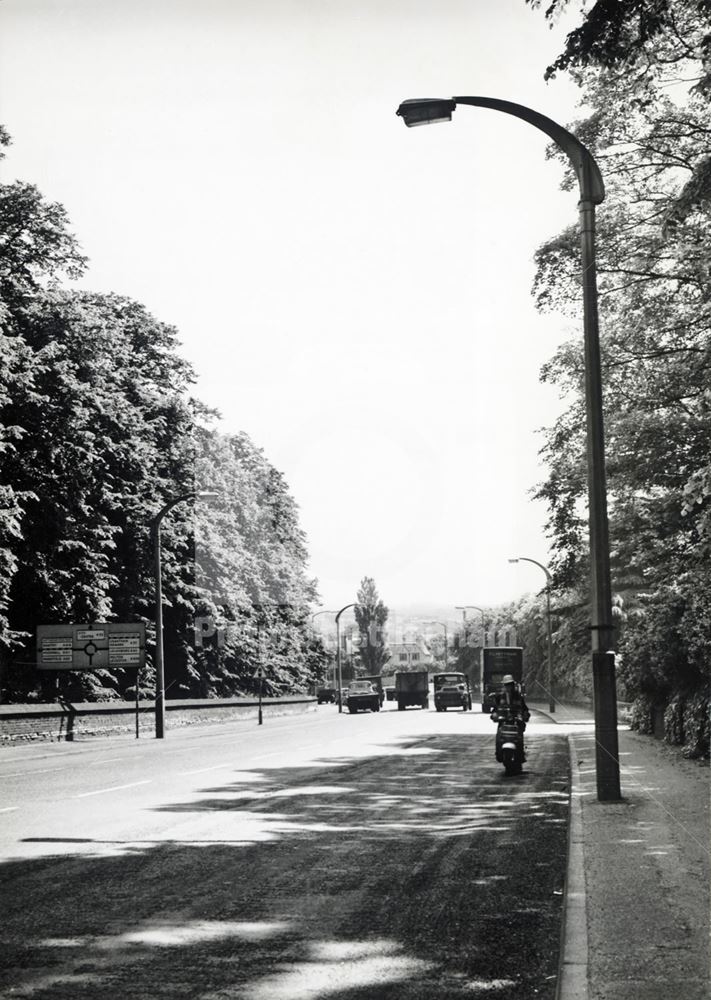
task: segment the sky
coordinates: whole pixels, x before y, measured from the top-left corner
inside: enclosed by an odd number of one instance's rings
[[[362,576],[373,576],[386,605],[401,607],[463,605],[491,606],[543,587],[544,575],[532,564],[509,565],[512,555],[548,561],[544,506],[531,499],[531,489],[543,477],[540,428],[550,424],[564,405],[554,387],[539,383],[539,369],[560,343],[580,332],[560,317],[537,314],[531,294],[536,247],[577,219],[575,192],[561,192],[562,168],[546,158],[546,136],[521,121],[488,110],[459,107],[448,124],[408,130],[394,112],[408,97],[490,96],[525,104],[566,125],[577,117],[577,92],[566,80],[542,80],[575,20],[550,25],[521,0],[105,0],[1,0],[0,5],[0,119],[13,137],[1,179],[35,182],[47,198],[63,203],[91,266],[80,287],[130,296],[178,329],[182,352],[197,371],[196,396],[219,411],[224,432],[246,431],[284,476],[297,503],[324,608],[351,602]]]

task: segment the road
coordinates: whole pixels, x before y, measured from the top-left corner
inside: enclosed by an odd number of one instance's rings
[[[493,758],[493,725],[478,713],[407,710],[340,716],[332,705],[303,717],[171,731],[163,741],[121,738],[1,749],[0,770],[4,792],[0,815],[0,891],[3,901],[0,962],[6,996],[50,1000],[143,1000],[182,997],[204,1000],[422,1000],[482,997],[554,997],[566,852],[568,761],[566,739],[534,714],[527,732],[528,761],[523,775],[508,779]]]

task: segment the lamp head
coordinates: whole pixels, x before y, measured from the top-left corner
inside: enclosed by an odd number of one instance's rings
[[[197,492],[196,496],[201,499],[206,500],[211,500],[219,498],[221,494],[219,492],[211,490],[202,490]]]
[[[401,103],[396,113],[398,116],[402,117],[406,125],[410,127],[429,124],[451,120],[453,111],[456,107],[456,102],[452,99],[431,99],[410,99]]]
[[[508,561],[510,563],[517,563],[519,562],[519,558],[509,558]]]

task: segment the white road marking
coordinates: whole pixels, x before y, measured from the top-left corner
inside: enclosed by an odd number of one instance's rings
[[[16,811],[20,808],[16,806],[10,806],[12,807],[8,807],[0,808],[0,813],[4,813],[14,811]]]
[[[8,778],[17,776],[30,777],[33,775],[60,771],[66,768],[61,767],[59,768],[52,768],[36,770],[29,770],[21,772],[7,773],[0,774],[0,777]]]
[[[182,775],[190,775],[202,773],[219,769],[223,769],[229,767],[234,766],[233,762],[230,762],[221,764],[189,771],[187,772],[178,772]]]
[[[109,788],[101,789],[79,794],[73,797],[78,798],[91,796],[125,789],[151,783],[151,779],[145,780],[128,784],[119,786],[113,786]]]

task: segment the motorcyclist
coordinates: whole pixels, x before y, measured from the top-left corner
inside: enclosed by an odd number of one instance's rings
[[[503,677],[501,690],[494,695],[494,705],[491,711],[491,720],[498,723],[500,717],[511,711],[523,725],[522,731],[525,730],[525,724],[530,720],[530,713],[520,686],[510,673]]]
[[[498,723],[511,715],[515,718],[522,738],[530,717],[530,713],[521,688],[512,675],[508,674],[502,678],[502,688],[494,695],[494,705],[491,710],[490,717],[493,722]],[[500,730],[497,730],[496,746],[497,754],[497,760],[501,760],[501,747]],[[524,752],[524,762],[526,757]]]

